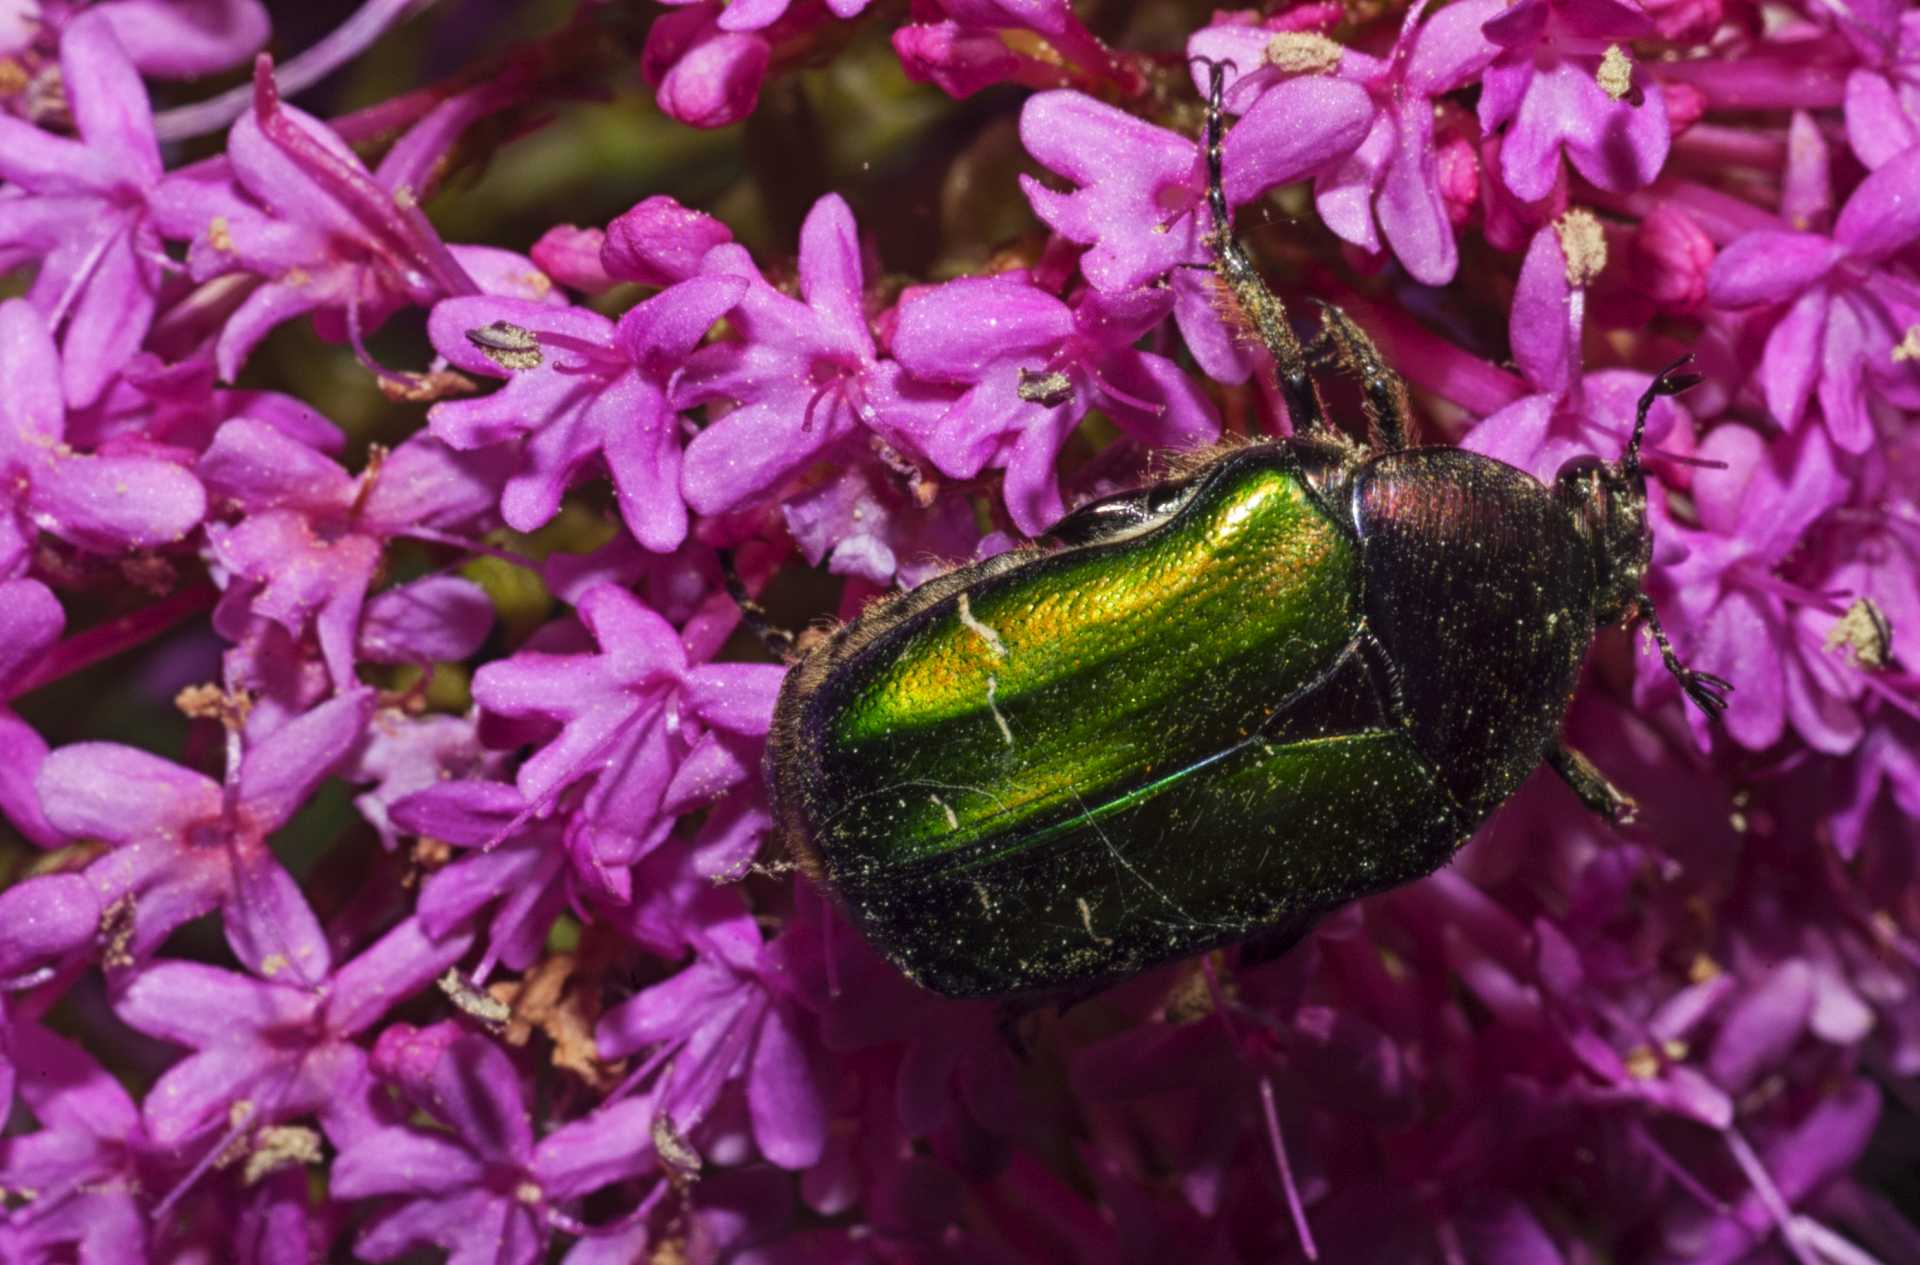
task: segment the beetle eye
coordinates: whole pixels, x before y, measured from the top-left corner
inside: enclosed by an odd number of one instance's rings
[[[1562,488],[1597,478],[1606,469],[1606,463],[1591,455],[1582,455],[1570,459],[1562,465],[1556,475],[1555,483]]]

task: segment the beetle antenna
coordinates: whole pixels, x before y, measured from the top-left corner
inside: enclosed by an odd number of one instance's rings
[[[1230,327],[1255,334],[1274,359],[1277,380],[1295,431],[1315,430],[1324,425],[1324,410],[1309,372],[1308,361],[1280,299],[1269,289],[1256,266],[1232,233],[1231,215],[1225,193],[1223,155],[1225,74],[1231,62],[1195,57],[1210,69],[1204,145],[1208,181],[1207,196],[1213,226],[1208,239]]]
[[[1688,353],[1661,370],[1655,377],[1637,403],[1634,428],[1619,463],[1623,472],[1631,477],[1640,473],[1640,453],[1646,425],[1652,406],[1658,398],[1676,396],[1698,385],[1704,378],[1698,373],[1676,373],[1694,358]]]
[[[1718,721],[1728,705],[1724,695],[1734,689],[1733,685],[1717,675],[1688,668],[1680,661],[1660,622],[1652,600],[1643,592],[1638,599],[1640,613],[1646,620],[1661,654],[1664,666],[1677,681],[1685,695],[1712,721]]]

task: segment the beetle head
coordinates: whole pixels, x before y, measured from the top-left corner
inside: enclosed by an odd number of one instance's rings
[[[1605,625],[1623,618],[1636,604],[1650,561],[1652,540],[1647,518],[1644,476],[1636,466],[1629,468],[1625,461],[1611,464],[1593,456],[1580,456],[1566,462],[1556,476],[1554,498],[1569,511],[1579,532],[1592,544],[1597,571],[1594,610],[1596,625]]]
[[[1609,624],[1644,604],[1642,586],[1651,558],[1651,533],[1646,514],[1646,483],[1638,458],[1651,408],[1659,397],[1679,395],[1701,382],[1700,374],[1678,372],[1691,360],[1690,354],[1671,364],[1655,376],[1637,403],[1634,427],[1619,462],[1607,463],[1590,456],[1575,458],[1563,465],[1556,477],[1555,497],[1572,515],[1577,526],[1594,545],[1598,573],[1595,595],[1596,624]]]

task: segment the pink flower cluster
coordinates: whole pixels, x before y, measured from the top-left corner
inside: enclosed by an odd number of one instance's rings
[[[0,532],[0,1101],[0,1262],[739,1262],[1375,1262],[1906,1262],[1920,1259],[1910,1171],[1920,1078],[1920,13],[1886,0],[1461,0],[1215,13],[1151,2],[1096,33],[1062,0],[692,0],[647,21],[623,0],[584,0],[565,29],[348,115],[287,105],[419,6],[374,0],[275,70],[263,0],[0,0]],[[827,586],[837,613],[1043,531],[1071,506],[1147,478],[1155,452],[1289,430],[1265,355],[1228,323],[1213,287],[1196,89],[1228,66],[1224,194],[1282,294],[1338,302],[1375,336],[1413,387],[1423,443],[1456,443],[1548,478],[1572,455],[1620,453],[1651,371],[1691,352],[1706,384],[1650,419],[1651,588],[1687,661],[1736,685],[1721,726],[1689,713],[1650,646],[1603,633],[1569,729],[1642,812],[1616,829],[1537,778],[1439,875],[1344,910],[1281,958],[1233,950],[1022,1015],[923,994],[865,948],[829,900],[770,856],[762,751],[784,668],[745,648],[718,555],[735,555],[748,583]],[[750,252],[717,215],[654,193],[598,228],[534,191],[546,232],[507,245],[448,243],[424,209],[492,121],[566,130],[588,74],[698,128],[747,119],[766,81],[832,74],[856,35],[886,36],[908,77],[1016,125],[1030,170],[997,190],[1030,227],[1016,242],[944,242],[970,275],[898,283],[840,193],[813,202],[790,255]],[[261,351],[294,323],[343,346],[409,419],[389,445],[352,444]],[[131,703],[177,692],[173,720],[134,734],[49,705],[78,691]],[[154,113],[159,91],[250,66],[235,90]],[[425,331],[411,364],[375,353],[382,328]],[[504,21],[520,5],[443,6]]]

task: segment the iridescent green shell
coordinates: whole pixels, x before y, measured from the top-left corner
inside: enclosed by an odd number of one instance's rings
[[[1020,552],[957,570],[863,614],[794,668],[779,703],[770,757],[781,833],[804,867],[835,890],[867,938],[919,983],[951,996],[995,995],[1090,984],[1255,934],[1298,936],[1331,907],[1431,871],[1448,857],[1472,824],[1401,726],[1392,725],[1365,628],[1362,543],[1303,474],[1296,447],[1269,444],[1226,456],[1194,480],[1183,505],[1139,530],[1052,552]]]

